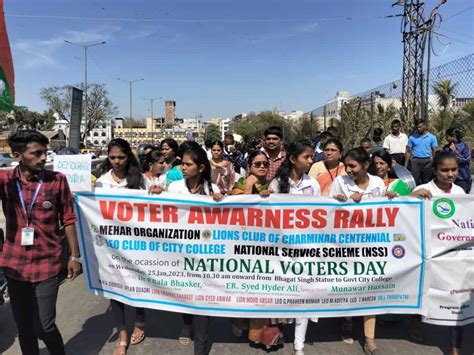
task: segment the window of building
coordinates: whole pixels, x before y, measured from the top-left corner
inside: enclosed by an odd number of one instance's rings
[[[94,132],[93,135],[95,137],[99,136],[99,133],[98,132]]]
[[[96,139],[94,142],[94,145],[98,145],[99,143],[98,139],[97,141]]]
[[[107,135],[107,133],[106,132],[102,132],[101,135],[102,137],[106,137]]]

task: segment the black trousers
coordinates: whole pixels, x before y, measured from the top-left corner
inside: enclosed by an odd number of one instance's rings
[[[25,282],[12,279],[7,277],[11,306],[16,324],[18,328],[19,339],[21,350],[24,355],[35,355],[39,354],[38,338],[43,340],[51,355],[61,355],[65,354],[63,339],[55,323],[56,311],[56,304],[59,286],[59,280],[57,276],[44,281],[38,282]]]
[[[110,300],[111,306],[112,314],[114,318],[116,327],[118,332],[126,330],[125,308],[125,304],[115,300]],[[136,312],[136,321],[140,322],[144,322],[145,318],[145,312],[144,308],[133,307]]]
[[[463,340],[464,328],[463,326],[452,326],[450,327],[451,347],[461,349]]]
[[[395,154],[391,154],[392,160],[394,160],[398,163],[396,164],[404,165],[405,163],[405,154],[401,153],[393,153]]]
[[[184,328],[189,328],[181,334],[185,334],[188,336],[190,330],[193,329],[194,333],[194,355],[208,355],[210,351],[209,334],[209,324],[210,316],[205,316],[197,315],[183,314]]]
[[[410,164],[410,170],[414,178],[417,185],[425,184],[429,182],[432,178],[432,158],[413,158],[412,156]]]

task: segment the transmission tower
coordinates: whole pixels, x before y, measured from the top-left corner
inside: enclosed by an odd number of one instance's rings
[[[431,36],[435,22],[435,17],[440,6],[446,2],[446,0],[439,0],[438,4],[431,13],[429,18],[425,20],[424,16],[425,2],[418,0],[402,0],[393,4],[403,6],[402,34],[404,47],[403,52],[402,98],[402,111],[401,113],[402,123],[405,129],[411,128],[414,121],[418,118],[428,119],[428,109],[429,75],[430,66],[429,55],[426,70],[426,78],[424,75],[424,57],[427,37],[429,39],[428,46],[428,51],[431,51],[430,44],[431,40]]]
[[[402,113],[401,115],[403,127],[408,128],[416,118],[420,117],[423,97],[423,35],[425,22],[424,17],[424,2],[417,0],[407,0],[404,4],[403,20],[402,25],[403,45],[404,43],[403,54],[402,96]]]

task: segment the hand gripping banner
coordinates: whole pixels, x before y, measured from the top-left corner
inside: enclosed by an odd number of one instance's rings
[[[135,306],[187,313],[229,317],[325,317],[390,313],[404,313],[425,314],[424,294],[428,291],[424,201],[408,198],[392,200],[376,199],[359,203],[339,203],[333,199],[290,195],[274,195],[266,199],[253,195],[225,197],[219,204],[204,196],[162,194],[149,197],[144,191],[116,191],[96,189],[94,193],[77,193],[76,198],[79,220],[80,242],[88,288],[93,292]]]

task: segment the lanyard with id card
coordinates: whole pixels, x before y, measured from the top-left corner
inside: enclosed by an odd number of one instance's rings
[[[44,180],[40,179],[36,188],[33,195],[30,206],[27,207],[23,195],[21,183],[17,179],[16,183],[20,201],[22,209],[26,222],[26,227],[21,228],[21,246],[34,246],[34,228],[29,226],[31,218],[31,212],[37,199],[43,181]]]

